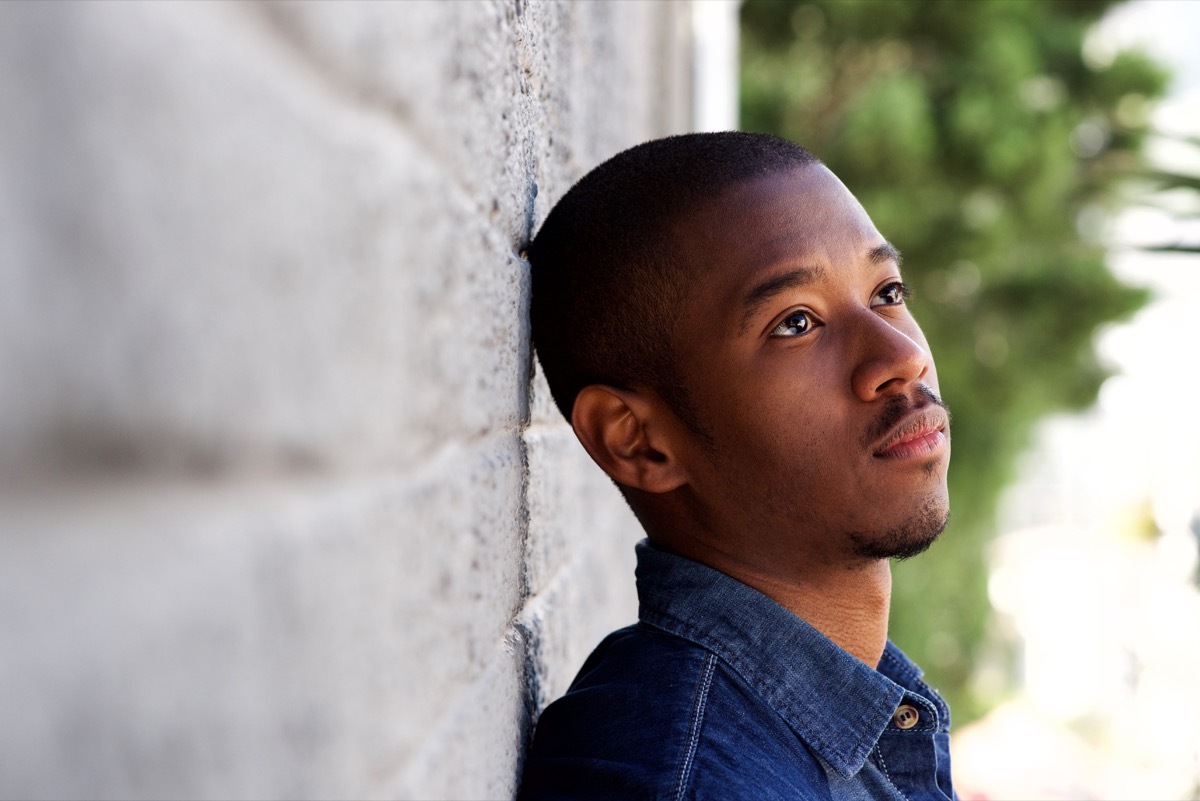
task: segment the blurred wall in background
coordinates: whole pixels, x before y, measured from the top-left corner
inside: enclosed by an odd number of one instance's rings
[[[361,4],[0,4],[0,797],[507,797],[536,711],[560,692],[602,634],[635,618],[632,544],[641,533],[618,495],[577,444],[532,368],[526,319],[528,272],[519,250],[572,181],[604,158],[640,140],[693,127],[697,30],[689,3],[506,2]]]

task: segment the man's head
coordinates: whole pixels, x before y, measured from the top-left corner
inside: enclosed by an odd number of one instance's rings
[[[591,384],[652,387],[691,424],[688,392],[677,374],[673,330],[685,293],[698,277],[696,267],[681,256],[677,239],[690,211],[734,184],[780,171],[817,163],[817,159],[801,147],[778,137],[737,132],[677,136],[647,142],[618,154],[586,175],[556,204],[527,251],[533,270],[532,326],[535,345],[556,404],[569,421],[578,391]]]
[[[945,524],[948,420],[936,394],[936,376],[926,342],[904,303],[898,254],[875,229],[866,213],[841,183],[808,152],[787,141],[754,133],[690,134],[646,143],[616,156],[585,177],[556,206],[528,250],[533,270],[533,336],[555,399],[593,458],[620,484],[653,539],[692,538],[709,547],[770,558],[839,561],[911,554],[928,545]]]

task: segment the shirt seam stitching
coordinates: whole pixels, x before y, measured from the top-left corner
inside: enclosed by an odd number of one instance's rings
[[[886,647],[881,657],[895,666],[898,671],[902,672],[906,675],[916,679],[921,678],[921,672],[915,665],[907,664],[889,650]]]
[[[891,776],[885,760],[883,756],[882,749],[877,745],[874,749],[881,767],[882,767],[884,775],[888,782],[905,801],[909,801],[907,797],[901,789],[896,784]]]
[[[759,693],[772,693],[778,690],[760,678],[758,673],[737,656],[724,647],[724,643],[717,641],[701,642],[702,633],[685,621],[662,610],[655,610],[654,614],[669,620],[679,627],[680,631],[674,631],[642,618],[640,622],[645,623],[669,635],[684,638],[723,660],[745,681]],[[851,749],[852,753],[858,751],[868,739],[870,732],[866,724],[878,718],[879,712],[894,704],[898,705],[903,697],[904,689],[900,688],[898,699],[890,689],[886,698],[881,698],[872,708],[872,714],[869,719],[863,721],[863,726]],[[821,737],[818,731],[810,729],[805,736],[822,752],[836,754],[840,761],[847,762],[841,748]],[[768,699],[764,698],[768,705],[775,706]]]
[[[936,689],[923,680],[921,670],[911,662],[907,663],[889,649],[884,651],[881,661],[887,661],[916,687],[903,687],[907,692],[915,694],[919,698],[926,699],[933,708],[937,725],[933,728],[940,730],[949,731],[949,709]],[[946,721],[944,729],[942,727],[942,721]]]
[[[692,714],[684,752],[679,771],[674,798],[679,801],[683,798],[684,791],[689,781],[697,750],[707,702],[715,670],[716,656],[710,652],[706,657],[704,668],[697,686],[692,707]]]

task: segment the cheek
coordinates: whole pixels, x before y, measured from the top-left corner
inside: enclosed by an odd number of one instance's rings
[[[862,426],[847,418],[850,386],[843,354],[835,347],[798,352],[781,349],[773,353],[731,357],[728,353],[694,354],[705,358],[690,361],[686,383],[691,388],[691,398],[699,423],[711,434],[717,449],[731,460],[748,461],[762,468],[815,472],[837,469],[830,463],[845,459]]]
[[[773,475],[818,475],[837,471],[837,466],[848,451],[851,427],[838,413],[838,408],[807,391],[794,387],[764,389],[763,393],[739,393],[738,399],[726,406],[723,412],[712,418],[718,447],[726,453],[738,454],[737,460],[749,465],[768,482]]]

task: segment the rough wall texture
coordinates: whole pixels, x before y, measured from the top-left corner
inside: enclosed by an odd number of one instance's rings
[[[634,619],[631,546],[640,532],[616,493],[573,440],[532,368],[526,319],[528,271],[518,249],[573,180],[604,157],[639,140],[689,127],[690,7],[683,3],[495,2],[363,4],[0,4],[0,711],[0,797],[347,797],[508,798],[533,715],[563,688],[599,636]]]

